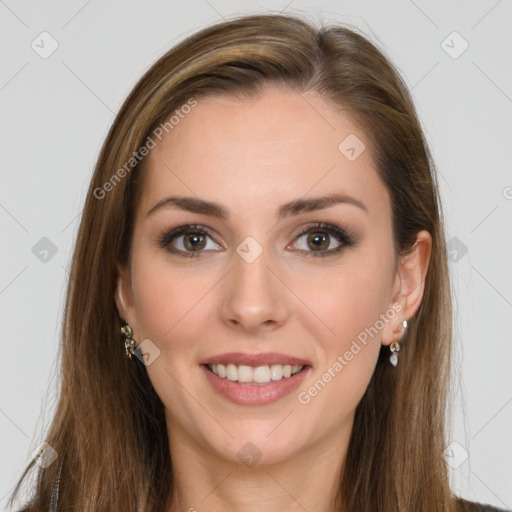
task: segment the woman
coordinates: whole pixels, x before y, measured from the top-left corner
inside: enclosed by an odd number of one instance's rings
[[[106,139],[90,185],[73,258],[62,332],[62,385],[57,410],[40,457],[30,464],[20,481],[39,464],[38,482],[27,511],[60,510],[169,512],[203,510],[427,511],[498,510],[459,499],[451,493],[445,459],[445,405],[450,365],[451,305],[444,234],[434,166],[406,86],[384,55],[364,37],[345,27],[316,29],[298,18],[283,16],[249,16],[207,28],[174,47],[145,74],[124,103]]]

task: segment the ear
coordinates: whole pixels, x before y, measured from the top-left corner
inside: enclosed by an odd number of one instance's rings
[[[430,260],[432,245],[432,237],[428,231],[423,230],[417,233],[416,241],[411,250],[408,254],[401,257],[397,269],[394,281],[392,295],[393,297],[391,306],[397,313],[385,326],[382,332],[381,341],[382,345],[388,345],[402,337],[404,333],[399,330],[404,320],[410,320],[414,315],[420,306],[424,292],[424,285]]]
[[[115,301],[120,318],[126,321],[130,326],[135,333],[136,331],[136,318],[129,272],[126,268],[118,264],[117,267],[117,279],[115,293]]]

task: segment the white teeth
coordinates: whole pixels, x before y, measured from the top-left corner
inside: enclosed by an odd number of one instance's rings
[[[226,378],[231,381],[237,381],[241,383],[250,383],[265,384],[274,381],[278,381],[283,378],[288,378],[302,370],[303,366],[299,365],[265,365],[254,367],[246,365],[236,365],[231,363],[226,365],[220,364],[216,364],[208,365],[209,369],[215,374],[222,378]]]
[[[225,378],[226,376],[226,370],[225,366],[221,365],[214,365],[217,366],[217,375],[220,377]]]
[[[272,365],[270,369],[271,373],[271,379],[275,381],[280,380],[283,376],[283,366],[281,365]]]
[[[251,382],[253,379],[253,369],[249,366],[244,365],[240,365],[238,368],[238,381],[241,382]]]
[[[253,378],[254,382],[259,383],[266,383],[270,382],[271,378],[271,371],[269,367],[270,366],[260,366],[254,368],[252,374],[253,372]]]
[[[228,364],[226,368],[226,378],[231,381],[235,381],[238,380],[238,374],[237,367],[233,364]],[[213,364],[212,367],[214,366]]]

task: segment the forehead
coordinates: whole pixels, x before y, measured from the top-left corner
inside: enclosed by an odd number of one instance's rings
[[[320,97],[283,88],[267,88],[262,92],[249,98],[235,98],[227,95],[204,97],[197,100],[197,105],[166,133],[147,157],[140,207],[147,211],[157,202],[167,195],[185,195],[220,202],[237,212],[246,212],[255,205],[266,205],[266,211],[275,200],[276,205],[308,195],[316,196],[334,192],[345,193],[361,199],[379,215],[389,208],[389,199],[385,188],[373,164],[366,135],[348,115],[328,104]]]

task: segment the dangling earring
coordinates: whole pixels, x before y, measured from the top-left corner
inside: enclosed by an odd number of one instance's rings
[[[134,353],[134,341],[132,337],[133,332],[131,328],[127,322],[123,322],[121,329],[121,333],[124,340],[125,349],[127,358],[131,358]]]
[[[391,355],[389,359],[391,364],[395,367],[397,366],[398,361],[398,357],[397,353],[400,349],[400,344],[399,340],[397,340],[391,343],[390,347]],[[407,320],[404,320],[398,329],[401,333],[402,332],[407,328]]]

